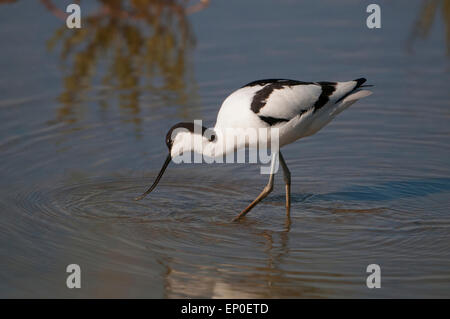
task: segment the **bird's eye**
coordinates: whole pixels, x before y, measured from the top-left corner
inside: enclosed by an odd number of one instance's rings
[[[216,138],[217,137],[213,134],[212,134],[209,139],[210,142],[213,142]]]

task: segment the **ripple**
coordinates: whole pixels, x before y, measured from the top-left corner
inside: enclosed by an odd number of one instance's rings
[[[17,186],[0,205],[15,208],[10,212],[19,214],[24,222],[7,229],[7,219],[0,224],[7,233],[17,233],[18,238],[28,238],[25,244],[31,247],[39,246],[38,254],[52,258],[47,254],[77,255],[76,260],[108,273],[117,273],[134,278],[152,278],[160,272],[164,273],[168,296],[208,296],[212,288],[215,296],[307,296],[322,297],[332,295],[334,290],[342,286],[351,287],[359,283],[352,267],[346,266],[370,258],[385,260],[386,256],[394,256],[401,264],[412,257],[399,252],[417,249],[416,258],[428,258],[429,262],[434,260],[436,252],[448,257],[446,244],[436,244],[436,240],[448,236],[450,225],[448,217],[433,197],[448,193],[449,180],[444,178],[382,182],[378,184],[344,186],[340,189],[320,194],[299,192],[294,186],[291,217],[288,224],[285,214],[282,181],[278,181],[273,193],[240,223],[230,223],[230,219],[256,195],[257,179],[242,182],[238,174],[228,174],[227,169],[212,172],[202,167],[193,167],[189,170],[175,168],[168,172],[157,189],[144,200],[137,202],[132,199],[145,189],[157,172],[152,170],[143,177],[127,177],[120,173],[107,177],[74,177],[40,186]],[[426,200],[434,209],[433,218],[427,219],[427,213],[420,217],[411,218],[411,211],[417,212]],[[326,266],[330,257],[338,268],[339,273]],[[39,243],[24,234],[39,233]],[[278,283],[281,289],[267,288],[270,283]],[[311,265],[319,269],[311,272]],[[21,265],[19,260],[11,265]]]

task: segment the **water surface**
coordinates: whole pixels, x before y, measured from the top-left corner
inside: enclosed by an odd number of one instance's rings
[[[445,31],[449,23],[444,1],[382,1],[382,29],[370,31],[365,25],[367,1],[212,1],[206,9],[186,15],[181,9],[194,3],[168,4],[160,7],[152,1],[142,2],[138,15],[125,15],[122,7],[101,8],[98,4],[82,2],[83,24],[81,31],[67,30],[57,12],[38,2],[19,1],[0,5],[0,155],[0,297],[268,297],[304,298],[399,297],[450,297],[450,166],[449,128],[450,110],[448,42]],[[140,203],[131,200],[152,182],[166,156],[165,133],[176,122],[203,118],[205,126],[213,126],[221,101],[235,89],[255,79],[279,77],[310,81],[349,80],[363,76],[375,85],[373,95],[351,107],[319,133],[287,147],[282,151],[292,173],[292,206],[290,218],[285,216],[283,179],[277,174],[274,192],[238,224],[229,221],[260,193],[268,178],[259,174],[259,165],[171,165],[156,191]],[[82,270],[82,288],[70,290],[66,287],[66,265],[78,263]],[[382,289],[366,288],[367,264],[380,264],[382,272]]]

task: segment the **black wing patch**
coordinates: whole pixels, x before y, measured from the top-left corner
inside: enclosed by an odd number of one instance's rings
[[[263,85],[277,83],[283,84],[286,86],[302,85],[315,84],[312,82],[307,82],[294,80],[286,79],[261,79],[263,80],[258,80],[248,83],[240,88],[249,87],[251,87],[259,85]]]
[[[306,82],[293,80],[283,79],[267,79],[263,80],[260,80],[252,82],[243,87],[250,87],[258,85],[264,85],[264,87],[256,92],[253,98],[251,105],[251,110],[257,114],[266,104],[268,99],[274,90],[281,89],[288,87],[299,85],[304,85],[315,84],[312,82]]]
[[[315,112],[324,106],[329,100],[329,98],[336,88],[336,82],[318,82],[322,89],[322,93],[320,95],[318,99],[315,103],[313,107]]]
[[[276,124],[284,122],[288,122],[289,121],[288,119],[276,118],[268,116],[265,116],[259,115],[259,118],[263,121],[272,126]]]

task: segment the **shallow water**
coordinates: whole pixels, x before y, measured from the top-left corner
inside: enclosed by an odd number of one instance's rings
[[[0,297],[332,297],[450,297],[450,228],[449,61],[446,51],[445,24],[441,7],[437,7],[427,38],[414,38],[415,24],[428,1],[382,1],[382,29],[367,30],[365,7],[371,2],[357,1],[212,1],[209,7],[185,17],[170,5],[164,8],[165,16],[159,26],[146,21],[96,15],[97,6],[82,7],[87,34],[64,30],[64,22],[39,2],[22,1],[0,5],[0,120]],[[213,126],[220,103],[232,90],[258,78],[279,77],[310,81],[351,79],[365,76],[374,87],[374,94],[351,107],[319,133],[287,147],[282,151],[292,173],[292,206],[290,218],[285,216],[283,179],[278,174],[273,193],[237,224],[229,220],[255,198],[267,181],[255,164],[171,165],[156,191],[140,203],[131,200],[152,182],[166,156],[165,135],[171,125],[182,120],[203,119],[206,126]],[[78,263],[82,270],[82,289],[66,288],[66,265]],[[373,263],[381,265],[382,289],[366,288],[366,266]]]

